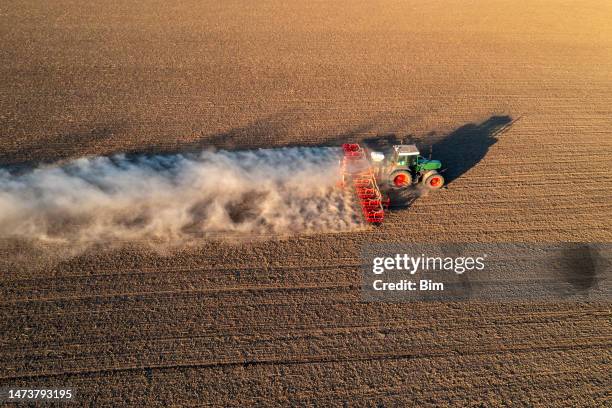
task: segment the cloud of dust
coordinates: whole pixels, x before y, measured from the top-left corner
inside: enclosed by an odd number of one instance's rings
[[[40,167],[18,176],[0,168],[0,236],[22,238],[50,243],[99,243],[127,241],[153,241],[170,244],[181,244],[197,238],[243,235],[286,235],[298,233],[343,231],[358,228],[362,223],[351,194],[335,187],[339,176],[340,150],[335,148],[311,148],[302,147],[241,151],[206,151],[192,155],[116,156],[83,158],[56,167]]]

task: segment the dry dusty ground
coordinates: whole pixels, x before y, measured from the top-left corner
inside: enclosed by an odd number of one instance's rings
[[[55,162],[84,155],[131,151],[177,151],[211,145],[232,148],[329,143],[406,131],[434,144],[434,154],[449,165],[450,188],[417,200],[410,208],[392,213],[383,227],[355,233],[300,236],[278,241],[230,245],[209,242],[167,257],[139,248],[91,252],[57,263],[40,261],[31,249],[4,241],[0,277],[0,385],[72,385],[82,401],[101,404],[304,405],[531,405],[592,406],[609,404],[612,339],[610,302],[452,303],[366,304],[359,299],[358,251],[361,243],[373,241],[612,241],[612,3],[605,1],[451,1],[305,2],[300,6],[273,2],[190,2],[126,5],[121,2],[5,2],[0,5],[0,159],[3,166]],[[494,135],[494,125],[506,116],[517,120],[504,134]]]

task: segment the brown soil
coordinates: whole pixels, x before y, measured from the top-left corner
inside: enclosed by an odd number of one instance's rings
[[[305,2],[300,6],[280,2],[166,3],[125,5],[117,1],[86,5],[75,2],[26,2],[0,6],[0,162],[3,167],[31,166],[89,155],[119,152],[182,151],[211,146],[230,148],[333,144],[376,137],[378,143],[410,132],[448,166],[449,188],[418,199],[391,213],[383,227],[353,233],[298,236],[280,240],[227,244],[210,242],[162,256],[136,242],[121,250],[94,249],[74,257],[57,259],[43,250],[13,241],[3,241],[0,265],[0,386],[70,385],[77,390],[77,400],[92,404],[313,405],[324,406],[487,405],[595,406],[608,404],[612,339],[610,302],[448,303],[370,304],[360,301],[359,246],[365,242],[399,241],[512,242],[612,241],[612,176],[612,5],[606,2],[502,1],[371,2]]]

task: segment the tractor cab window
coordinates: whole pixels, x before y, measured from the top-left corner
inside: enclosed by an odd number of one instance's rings
[[[415,164],[416,158],[414,155],[403,155],[405,156],[400,156],[399,161],[400,161],[402,166],[412,166]]]
[[[407,156],[399,156],[397,162],[398,165],[401,166],[407,166],[408,164],[408,160]]]

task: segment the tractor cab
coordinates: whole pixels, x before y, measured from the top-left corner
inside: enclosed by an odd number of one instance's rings
[[[394,145],[393,148],[393,154],[392,161],[396,166],[401,167],[405,167],[410,168],[416,165],[419,158],[419,151],[415,145]]]

